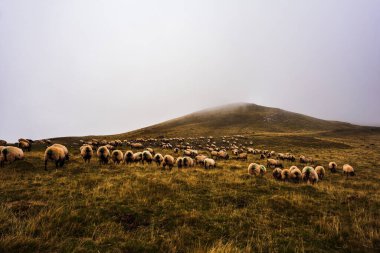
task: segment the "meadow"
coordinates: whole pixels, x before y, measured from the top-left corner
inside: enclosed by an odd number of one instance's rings
[[[380,252],[380,135],[376,133],[346,133],[288,135],[280,133],[263,133],[249,136],[247,140],[252,140],[254,147],[311,156],[327,168],[328,161],[336,161],[340,168],[345,163],[350,163],[356,169],[356,176],[347,178],[340,173],[333,174],[328,171],[324,180],[314,185],[289,183],[273,180],[270,168],[264,177],[252,177],[247,174],[247,165],[252,162],[261,162],[258,155],[249,154],[248,161],[239,161],[232,159],[225,161],[217,160],[217,168],[208,170],[198,166],[188,169],[163,170],[154,164],[116,165],[112,164],[100,166],[95,156],[90,164],[84,164],[79,154],[79,146],[70,139],[60,140],[68,145],[71,155],[70,161],[62,168],[56,169],[52,163],[45,172],[43,161],[44,146],[35,146],[31,152],[26,153],[26,159],[6,166],[0,170],[0,252]],[[156,152],[174,155],[172,151],[155,148]],[[294,163],[286,162],[288,168],[292,163],[301,166],[298,161]]]

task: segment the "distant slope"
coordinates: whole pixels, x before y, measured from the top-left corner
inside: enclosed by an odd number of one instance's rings
[[[217,136],[235,134],[251,134],[261,132],[284,132],[282,133],[297,132],[335,131],[340,130],[359,129],[363,127],[341,122],[323,120],[275,108],[260,106],[255,104],[239,103],[204,110],[148,127],[125,133],[112,136],[118,138],[151,137],[156,137],[160,136],[171,137],[179,136],[183,137],[192,136],[210,135]]]

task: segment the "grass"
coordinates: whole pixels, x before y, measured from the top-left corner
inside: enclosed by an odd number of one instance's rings
[[[271,176],[271,170],[263,177],[249,177],[245,171],[249,163],[258,160],[258,156],[249,155],[249,161],[218,161],[218,168],[209,170],[198,168],[164,171],[153,165],[116,165],[99,166],[95,158],[90,164],[85,165],[79,156],[78,147],[71,144],[72,160],[62,169],[56,170],[51,163],[48,172],[43,170],[43,147],[38,147],[26,155],[26,160],[13,163],[0,170],[0,252],[224,252],[378,252],[380,248],[380,173],[378,168],[380,159],[380,135],[331,135],[297,136],[276,136],[269,134],[254,136],[245,141],[253,140],[256,146],[283,152],[290,150],[295,153],[314,157],[325,166],[332,159],[341,165],[345,162],[351,163],[356,169],[358,176],[346,179],[342,174],[327,174],[326,179],[316,185],[296,184],[274,181]]]

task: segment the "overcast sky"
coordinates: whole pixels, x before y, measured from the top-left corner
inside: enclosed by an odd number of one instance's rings
[[[380,125],[380,0],[330,0],[258,1],[248,0],[214,1],[198,0],[184,1],[176,0],[170,1],[140,0],[136,1],[64,0],[0,0],[0,139],[14,141],[20,137],[39,138],[62,136],[121,133],[146,126],[209,107],[235,102],[249,102],[297,112],[324,119],[338,120],[367,125]]]

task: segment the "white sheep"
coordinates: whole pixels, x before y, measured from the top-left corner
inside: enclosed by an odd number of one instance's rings
[[[61,144],[54,144],[51,146],[56,146],[62,148],[65,154],[65,158],[68,162],[69,158],[69,152],[66,146],[65,146]]]
[[[144,153],[140,152],[137,152],[133,154],[133,161],[137,163],[137,162],[141,162],[142,160],[142,154]]]
[[[93,150],[91,146],[89,145],[84,145],[80,147],[80,153],[82,157],[83,158],[85,163],[87,162],[90,163],[90,161],[93,155]]]
[[[283,169],[281,173],[281,179],[284,181],[290,181],[290,175],[291,173],[289,169]]]
[[[203,162],[204,164],[205,169],[216,168],[216,163],[214,159],[209,158],[205,158]]]
[[[301,181],[302,179],[302,174],[301,170],[297,167],[295,166],[291,166],[290,171],[290,178],[292,182],[296,182],[297,183]]]
[[[0,167],[3,167],[5,163],[6,162],[11,163],[17,160],[23,160],[24,158],[24,153],[21,148],[10,146],[4,146],[1,148],[0,159]]]
[[[183,167],[188,168],[188,167],[192,167],[194,166],[194,162],[192,158],[190,157],[185,156],[187,157],[183,157]]]
[[[105,146],[100,146],[97,150],[97,155],[99,159],[99,163],[102,164],[108,164],[109,159],[110,157],[110,153],[109,149]]]
[[[283,168],[283,165],[281,161],[273,159],[267,159],[267,167],[270,168],[274,168],[278,167],[279,168]]]
[[[313,167],[309,166],[305,166],[302,171],[302,178],[305,182],[313,184],[318,182],[318,175],[315,171]]]
[[[154,161],[157,165],[158,166],[160,166],[164,160],[164,157],[159,153],[155,154],[155,155],[153,159]]]
[[[323,166],[316,166],[315,168],[315,172],[318,174],[318,178],[319,180],[323,180],[325,174],[325,170]]]
[[[257,176],[260,175],[264,175],[266,172],[266,167],[264,165],[260,165],[255,163],[251,163],[248,167],[248,173],[249,175],[253,175]]]
[[[123,155],[122,151],[118,150],[113,150],[111,154],[111,158],[114,163],[116,164],[120,164],[123,160]]]
[[[127,163],[127,165],[133,162],[133,158],[134,154],[131,150],[130,150],[126,151],[126,152],[124,156],[124,161],[126,165]]]
[[[47,166],[48,160],[55,162],[56,168],[61,167],[64,165],[66,158],[65,150],[61,147],[60,146],[52,145],[45,150],[44,158],[45,166],[45,170],[47,170]]]
[[[183,157],[179,157],[177,158],[175,163],[178,168],[182,168],[183,166]]]
[[[336,173],[337,171],[337,167],[338,167],[336,162],[330,162],[328,166],[331,172],[332,173]]]
[[[175,158],[170,155],[165,155],[164,158],[163,164],[163,168],[164,170],[167,165],[170,168],[168,169],[172,169],[174,165],[175,160],[173,159]]]
[[[272,173],[274,179],[279,180],[281,180],[281,176],[282,170],[281,168],[275,168]]]
[[[149,152],[151,151],[145,150],[144,152],[143,150],[142,156],[142,160],[141,160],[144,165],[144,162],[146,162],[150,164],[152,163],[153,157],[151,153]]]
[[[354,176],[356,175],[354,171],[354,169],[351,165],[347,164],[344,164],[343,167],[343,171],[344,175],[348,176],[346,177],[350,176]]]

